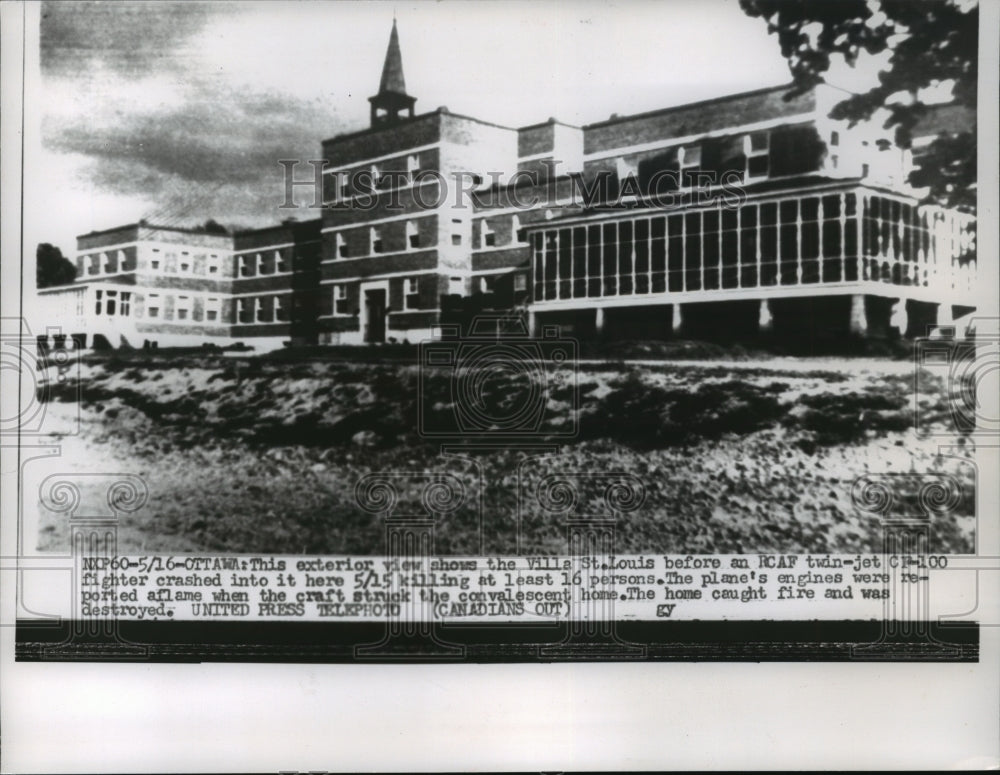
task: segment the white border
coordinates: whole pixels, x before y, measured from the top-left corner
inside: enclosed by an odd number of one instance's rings
[[[998,628],[983,628],[980,664],[674,664],[387,666],[224,664],[13,664],[13,627],[1,627],[3,772],[73,771],[77,772],[267,770],[615,769],[908,768],[997,766]],[[22,17],[36,38],[39,4],[0,3],[2,27],[3,278],[3,316],[18,314],[19,196]],[[980,251],[997,256],[997,88],[997,31],[1000,25],[997,0],[984,0],[981,10],[980,179]],[[14,587],[5,563],[1,588],[3,624],[12,622]],[[985,504],[997,504],[997,477],[983,476]],[[5,518],[15,512],[15,488],[0,488]],[[16,454],[3,448],[3,478],[17,472]],[[8,556],[15,521],[3,519],[3,554]]]

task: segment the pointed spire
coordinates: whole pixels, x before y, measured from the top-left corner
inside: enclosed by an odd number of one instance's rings
[[[370,98],[372,109],[372,124],[399,120],[402,110],[408,110],[409,116],[413,116],[414,97],[407,96],[395,13],[382,72],[378,94]]]
[[[396,20],[394,18],[380,83],[379,94],[390,92],[406,95],[406,90]]]

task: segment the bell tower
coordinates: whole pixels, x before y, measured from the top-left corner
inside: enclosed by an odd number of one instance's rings
[[[396,123],[404,119],[403,112],[407,111],[409,119],[414,116],[414,106],[416,99],[406,93],[396,21],[394,17],[380,83],[378,94],[369,98],[371,109],[371,127]]]

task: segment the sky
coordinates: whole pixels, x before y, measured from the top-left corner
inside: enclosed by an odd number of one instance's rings
[[[324,138],[368,127],[368,97],[376,92],[394,13],[397,19],[407,87],[419,113],[442,107],[513,128],[555,117],[575,125],[790,81],[788,67],[764,21],[744,16],[736,0],[670,0],[666,2],[320,2],[88,2],[74,0],[40,5],[37,57],[26,83],[30,140],[27,159],[25,245],[50,242],[72,255],[77,234],[145,219],[158,223],[192,225],[213,218],[231,227],[260,227],[289,215],[278,208],[284,193],[279,159],[316,159]],[[294,214],[302,220],[316,215],[304,208]]]

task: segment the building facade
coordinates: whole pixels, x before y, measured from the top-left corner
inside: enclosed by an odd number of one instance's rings
[[[617,337],[728,336],[773,332],[812,337],[921,334],[971,313],[976,264],[974,218],[964,213],[924,204],[905,182],[913,160],[885,132],[829,120],[830,108],[844,96],[828,86],[794,93],[786,85],[575,127],[554,120],[514,129],[450,112],[446,107],[419,115],[405,85],[398,34],[394,21],[378,93],[371,98],[370,127],[323,141],[322,212],[316,219],[225,235],[139,224],[79,237],[76,284],[38,293],[72,325],[113,345],[224,343],[241,341],[264,350],[290,343],[349,344],[420,341],[434,336],[439,326],[487,311],[522,314],[532,328],[553,323],[576,335]]]

